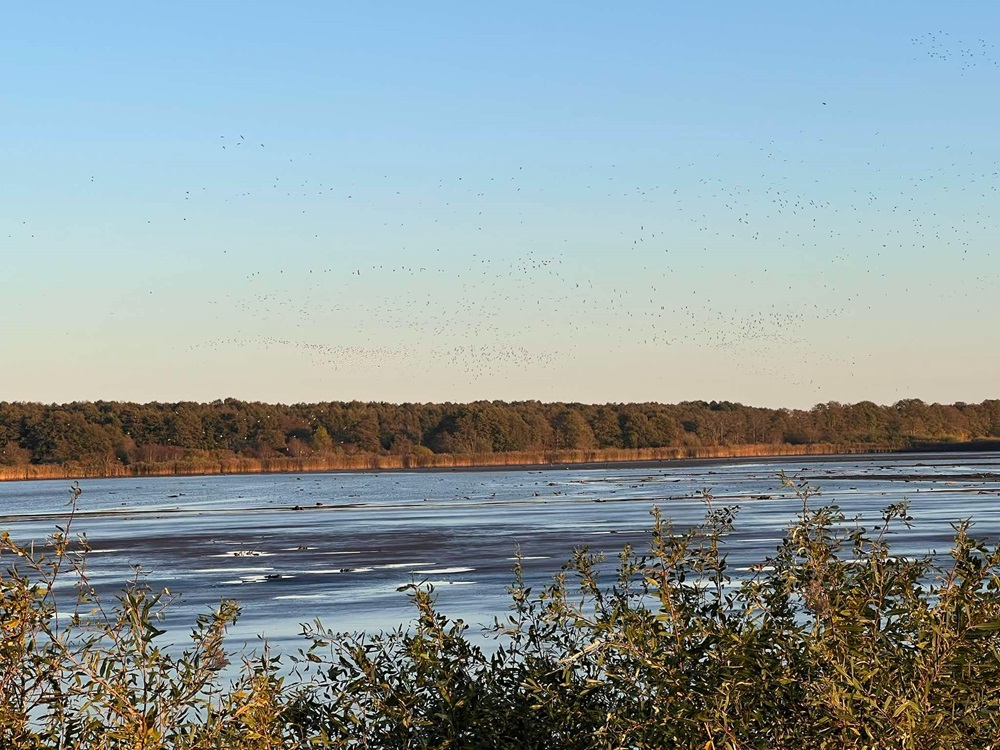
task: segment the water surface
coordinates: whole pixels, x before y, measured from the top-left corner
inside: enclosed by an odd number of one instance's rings
[[[520,548],[528,582],[537,587],[550,579],[577,546],[586,546],[614,557],[626,542],[640,549],[647,543],[653,505],[682,529],[704,517],[703,491],[711,492],[717,505],[740,505],[736,529],[725,542],[734,576],[771,554],[801,504],[789,491],[782,492],[777,476],[781,471],[822,488],[824,502],[837,502],[848,515],[875,522],[884,506],[907,498],[916,525],[892,540],[898,554],[915,555],[948,550],[954,521],[972,517],[976,533],[994,542],[1000,535],[1000,453],[728,460],[666,465],[660,468],[561,469],[302,474],[84,480],[73,532],[86,532],[93,550],[88,562],[91,578],[105,595],[113,596],[139,565],[152,588],[168,588],[179,597],[172,608],[171,626],[188,630],[196,615],[226,597],[240,600],[244,613],[232,637],[238,642],[253,642],[259,634],[284,645],[296,643],[301,623],[318,618],[335,630],[387,629],[410,620],[414,612],[399,587],[414,580],[434,583],[443,612],[478,626],[505,614],[515,551]],[[41,540],[66,518],[67,481],[0,482],[0,525],[20,540]]]

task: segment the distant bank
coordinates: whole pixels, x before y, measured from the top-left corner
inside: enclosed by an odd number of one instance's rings
[[[704,459],[757,458],[792,456],[819,456],[907,452],[1000,451],[1000,439],[962,442],[939,442],[925,441],[886,445],[817,443],[800,445],[768,444],[674,448],[567,450],[417,455],[393,455],[363,454],[294,458],[284,457],[263,459],[240,457],[134,463],[128,466],[110,462],[102,465],[62,464],[30,464],[0,467],[0,481],[133,477],[361,471],[483,469],[523,469],[564,465],[622,465]]]

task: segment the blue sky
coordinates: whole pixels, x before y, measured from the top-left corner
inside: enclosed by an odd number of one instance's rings
[[[460,401],[480,398],[602,401],[727,399],[762,405],[802,407],[825,401],[972,400],[995,397],[1000,367],[1000,259],[996,252],[1000,39],[1000,8],[993,3],[688,4],[508,3],[487,10],[466,4],[179,3],[153,7],[122,3],[5,7],[0,18],[0,263],[2,268],[0,400],[208,400],[226,396],[284,402],[325,400]]]

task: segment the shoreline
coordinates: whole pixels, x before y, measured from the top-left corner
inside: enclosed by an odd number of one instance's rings
[[[433,456],[395,456],[365,455],[330,457],[260,459],[238,458],[166,462],[159,464],[94,466],[44,465],[0,466],[0,481],[31,481],[160,477],[210,476],[270,474],[518,471],[655,468],[769,461],[799,457],[813,461],[834,461],[849,456],[862,460],[876,460],[880,457],[908,455],[921,456],[967,454],[996,452],[1000,447],[995,441],[975,441],[968,443],[889,446],[817,444],[795,445],[752,445],[687,448],[593,450],[589,451],[542,451],[526,453],[460,454],[437,454]]]
[[[673,467],[691,467],[721,465],[741,465],[757,463],[778,463],[786,459],[797,458],[807,459],[814,463],[831,463],[849,459],[861,462],[875,462],[884,458],[900,459],[908,457],[928,459],[947,457],[958,455],[981,456],[994,454],[999,451],[915,451],[910,448],[896,451],[885,450],[860,453],[781,454],[755,456],[744,456],[665,459],[659,460],[633,460],[574,463],[510,465],[502,466],[458,467],[447,469],[429,467],[417,469],[361,470],[354,473],[429,472],[472,472],[488,470],[500,471],[568,470],[572,469],[593,470],[605,470],[618,468],[631,469],[657,469]]]

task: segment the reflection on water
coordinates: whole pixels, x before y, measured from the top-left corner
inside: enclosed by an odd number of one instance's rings
[[[905,498],[911,502],[914,528],[893,538],[895,553],[912,557],[949,548],[952,522],[972,517],[976,534],[994,542],[1000,534],[1000,454],[920,455],[760,460],[667,465],[661,468],[357,473],[85,480],[74,532],[86,532],[94,552],[88,566],[98,590],[110,596],[132,575],[131,565],[141,565],[151,586],[181,593],[170,620],[185,633],[196,617],[224,597],[241,600],[244,612],[233,638],[253,643],[259,633],[276,643],[297,637],[300,623],[318,618],[336,630],[388,629],[411,619],[413,613],[400,587],[414,580],[434,583],[444,612],[474,624],[488,624],[505,613],[515,551],[520,549],[528,585],[543,585],[579,545],[614,556],[626,544],[643,547],[653,505],[681,529],[703,518],[702,490],[711,492],[717,505],[740,505],[736,531],[726,539],[730,566],[735,578],[772,552],[801,504],[779,486],[780,470],[822,488],[822,502],[837,502],[849,517],[877,520],[882,507]],[[0,524],[20,540],[42,540],[66,512],[66,481],[0,483]]]

